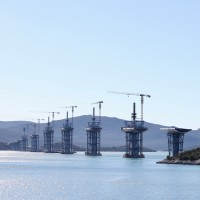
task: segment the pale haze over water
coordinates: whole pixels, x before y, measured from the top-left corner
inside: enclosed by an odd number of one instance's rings
[[[156,164],[156,162],[166,157],[167,152],[157,152],[145,153],[146,159],[128,159],[122,158],[123,153],[119,153],[103,152],[103,156],[99,157],[91,157],[85,156],[83,152],[79,152],[73,155],[53,154],[22,152],[0,151],[0,199],[5,200],[14,200],[18,199],[35,200],[75,200],[79,199],[88,200],[108,200],[112,199],[117,200],[126,200],[130,199],[151,200],[170,200],[174,199],[179,200],[184,200],[188,199],[193,200],[199,199],[200,193],[200,183],[199,176],[200,170],[199,166],[170,165],[160,164]]]

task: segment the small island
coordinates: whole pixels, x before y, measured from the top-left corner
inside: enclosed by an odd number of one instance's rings
[[[197,149],[194,149],[180,153],[175,156],[172,157],[168,156],[167,157],[167,158],[161,161],[155,163],[162,164],[176,164],[193,165],[200,165],[200,148],[195,148]]]

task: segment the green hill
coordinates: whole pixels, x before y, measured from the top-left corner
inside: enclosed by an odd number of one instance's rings
[[[179,154],[178,155],[171,158],[173,160],[177,159],[187,161],[195,161],[200,159],[200,148],[197,148],[195,149],[183,152]]]
[[[167,158],[161,161],[157,162],[159,164],[176,164],[193,165],[200,165],[200,148],[195,148],[197,149],[194,149],[180,153],[178,155],[171,157],[167,156]]]

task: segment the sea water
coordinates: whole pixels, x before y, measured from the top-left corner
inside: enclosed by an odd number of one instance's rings
[[[131,159],[123,158],[123,153],[111,152],[103,152],[101,157],[95,157],[85,156],[82,151],[72,155],[23,152],[4,151],[0,151],[0,200],[126,200],[130,199],[147,200],[166,200],[171,199],[182,200],[186,199],[193,200],[200,199],[200,166],[174,165],[156,164],[156,162],[166,158],[167,152],[157,152],[145,153],[146,158],[140,159]]]

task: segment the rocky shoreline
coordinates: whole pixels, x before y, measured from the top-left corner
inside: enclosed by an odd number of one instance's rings
[[[158,164],[175,164],[190,165],[200,165],[200,159],[194,161],[186,160],[173,159],[173,160],[164,159],[164,160],[156,162]]]

